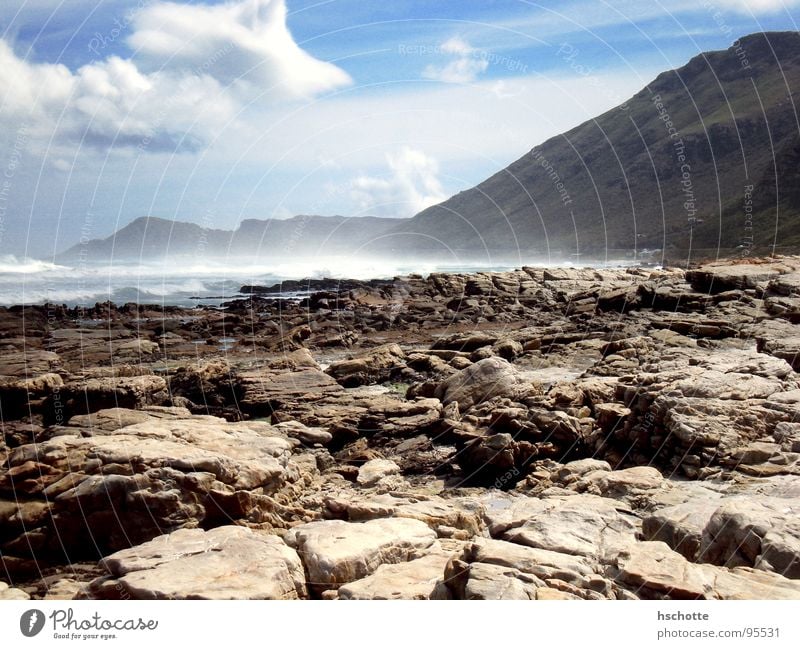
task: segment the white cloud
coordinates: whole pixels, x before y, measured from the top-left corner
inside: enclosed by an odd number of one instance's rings
[[[239,2],[210,6],[160,3],[148,6],[136,13],[133,20],[134,32],[128,40],[142,66],[151,70],[175,68],[196,73],[204,73],[206,64],[217,53],[226,51],[224,65],[213,66],[206,72],[224,84],[251,84],[256,91],[279,97],[306,98],[347,85],[352,82],[346,72],[334,65],[314,58],[295,43],[287,27],[285,0],[244,0]]]
[[[38,139],[39,146],[74,148],[77,143],[106,150],[110,147],[169,152],[198,149],[231,125],[243,104],[254,101],[263,106],[312,96],[351,82],[346,73],[333,65],[313,58],[294,42],[286,26],[285,0],[245,0],[214,6],[199,6],[158,3],[146,5],[134,14],[131,43],[140,47],[130,60],[115,56],[83,66],[74,72],[61,64],[33,63],[18,57],[6,40],[0,39],[0,125],[8,132],[24,122],[35,147]],[[49,154],[68,158],[68,153],[50,150]]]
[[[454,37],[441,44],[439,48],[442,53],[455,58],[442,66],[427,65],[422,74],[424,78],[436,80],[448,83],[470,83],[475,81],[479,75],[486,71],[488,67],[488,58],[485,53],[475,49],[464,40],[458,37]]]
[[[439,168],[437,161],[420,150],[405,146],[395,153],[386,155],[386,161],[389,168],[389,175],[381,177],[362,175],[352,181],[349,188],[351,198],[364,214],[402,216],[411,216],[430,206],[443,201],[447,197],[438,178]]]
[[[105,149],[112,144],[121,148],[132,146],[147,150],[173,150],[194,147],[217,127],[231,119],[236,110],[237,103],[223,92],[219,82],[207,76],[178,76],[165,72],[144,75],[132,61],[113,57],[101,62],[83,66],[73,73],[63,65],[31,63],[18,58],[5,41],[0,40],[0,86],[4,91],[0,99],[0,123],[11,129],[23,122],[31,135],[32,146],[72,147],[80,143],[92,147]]]

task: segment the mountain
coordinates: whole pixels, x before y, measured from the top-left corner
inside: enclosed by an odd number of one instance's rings
[[[399,224],[400,219],[372,217],[357,217],[300,215],[289,219],[243,220],[235,231],[204,228],[198,224],[141,216],[105,239],[98,239],[74,246],[59,255],[56,261],[65,263],[99,262],[113,260],[149,260],[167,257],[223,257],[234,256],[285,257],[296,255],[343,254],[356,254]]]
[[[664,72],[624,104],[547,141],[475,187],[398,224],[382,244],[399,254],[412,250],[432,254],[506,254],[603,257],[621,251],[650,249],[711,255],[777,248],[800,248],[800,125],[797,102],[800,85],[800,33],[796,32],[757,33],[743,38],[728,50],[700,54],[680,69]]]
[[[800,122],[797,99],[800,88],[800,32],[770,32],[746,36],[726,50],[699,54],[680,69],[664,72],[624,104],[547,141],[475,187],[423,211],[411,219],[299,216],[285,220],[246,220],[233,232],[147,217],[138,219],[108,238],[72,248],[61,256],[62,261],[147,258],[166,255],[257,255],[261,257],[326,254],[350,254],[432,258],[447,262],[471,260],[601,259],[656,249],[671,258],[710,256],[800,250]]]

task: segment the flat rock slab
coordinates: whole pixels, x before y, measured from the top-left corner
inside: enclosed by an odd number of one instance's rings
[[[606,498],[585,494],[577,494],[573,496],[561,496],[549,498],[526,498],[498,499],[487,511],[490,532],[493,537],[531,547],[603,561],[635,540],[640,528],[639,520],[632,515],[623,503]]]
[[[291,529],[286,536],[287,543],[297,551],[305,565],[309,586],[318,592],[337,588],[342,585],[372,575],[382,564],[395,564],[418,557],[436,543],[436,535],[428,526],[419,521],[406,518],[375,519],[362,523],[352,523],[339,520],[311,522]]]
[[[306,369],[301,371],[279,373],[261,372],[249,372],[240,374],[238,380],[242,396],[238,404],[244,411],[254,415],[266,415],[281,407],[294,402],[309,400],[315,400],[343,392],[344,388],[328,375],[316,369]]]
[[[394,462],[390,460],[376,458],[368,461],[359,468],[357,479],[358,484],[367,487],[374,486],[384,478],[393,475],[400,473],[400,467]]]
[[[111,575],[94,581],[89,586],[90,597],[105,599],[256,599],[277,600],[298,599],[306,596],[304,572],[298,554],[279,537],[236,526],[224,526],[212,530],[184,529],[154,539],[141,545],[112,554],[100,562]]]
[[[800,582],[775,574],[747,568],[730,569],[706,564],[693,564],[661,542],[642,542],[631,545],[627,550],[620,553],[608,574],[619,583],[633,590],[635,595],[644,599],[800,599]]]
[[[408,562],[382,565],[371,575],[341,587],[338,592],[339,599],[358,600],[418,600],[449,599],[449,591],[443,586],[444,570],[451,555],[445,553],[434,553]]]

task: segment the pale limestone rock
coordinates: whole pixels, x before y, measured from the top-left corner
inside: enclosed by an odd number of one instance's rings
[[[29,600],[31,595],[19,589],[11,587],[4,582],[0,582],[0,601],[21,600]]]
[[[319,592],[340,586],[372,574],[380,565],[398,563],[422,556],[436,541],[436,535],[428,526],[419,521],[406,518],[375,519],[361,523],[352,523],[336,520],[311,522],[291,529],[286,535],[286,542],[297,551],[305,566],[310,587]]]
[[[124,599],[129,597],[136,599],[298,599],[306,596],[304,571],[297,553],[286,545],[279,537],[236,526],[224,526],[206,532],[198,529],[185,529],[161,536],[141,545],[110,555],[100,562],[112,576],[96,580],[89,585],[90,595],[99,598]]]
[[[800,582],[776,574],[745,568],[730,569],[704,564],[693,564],[661,542],[639,542],[619,554],[607,574],[642,598],[699,599],[800,599]]]
[[[359,468],[357,479],[358,484],[368,487],[373,486],[385,478],[400,473],[400,468],[394,461],[376,458],[365,463]]]
[[[450,537],[464,540],[483,533],[485,529],[483,518],[484,506],[475,499],[465,498],[445,499],[439,496],[419,495],[411,493],[391,493],[367,496],[342,494],[326,499],[325,504],[328,515],[335,518],[343,518],[352,522],[394,517],[415,519],[423,522],[436,532],[439,537]]]
[[[386,564],[379,566],[373,574],[342,586],[338,592],[339,599],[364,600],[415,600],[448,599],[450,594],[443,584],[444,571],[450,555],[445,553],[432,553],[425,556],[406,562],[395,564]]]
[[[547,498],[520,498],[509,500],[506,507],[487,512],[491,536],[532,547],[551,550],[562,553],[583,556],[602,561],[633,542],[640,529],[640,523],[620,502],[587,494]]]

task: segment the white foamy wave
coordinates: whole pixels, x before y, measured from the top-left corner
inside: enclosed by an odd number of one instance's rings
[[[0,257],[0,305],[58,303],[89,305],[109,300],[119,304],[127,302],[190,306],[200,303],[215,304],[237,296],[242,285],[251,284],[271,285],[281,281],[311,278],[354,279],[388,279],[413,273],[425,275],[435,271],[466,272],[477,270],[505,270],[491,264],[461,265],[456,261],[449,264],[347,256],[258,258],[224,257],[202,259],[177,257],[146,263],[128,263],[110,262],[67,267],[40,260],[22,259],[7,255]]]
[[[60,272],[68,270],[68,267],[62,266],[46,261],[28,258],[19,258],[14,255],[0,255],[0,273],[29,274],[41,273],[57,271]]]

